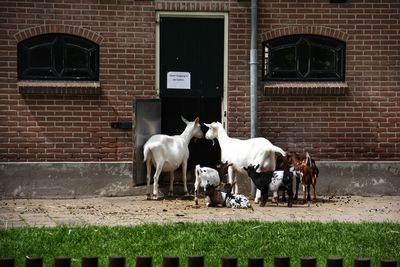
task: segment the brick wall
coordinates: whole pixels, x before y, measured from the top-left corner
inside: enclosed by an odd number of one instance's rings
[[[288,150],[308,151],[318,159],[341,160],[399,160],[400,156],[400,52],[400,5],[398,1],[391,0],[373,1],[353,0],[346,4],[331,4],[327,1],[263,1],[260,8],[259,22],[262,41],[287,34],[306,33],[322,34],[346,41],[346,82],[349,90],[342,96],[321,96],[317,94],[313,96],[260,96],[260,134],[269,138]]]
[[[0,12],[0,161],[123,161],[132,159],[132,131],[111,128],[110,123],[116,121],[132,121],[131,99],[158,97],[155,88],[155,12],[160,10],[171,11],[229,12],[228,122],[230,135],[238,137],[248,137],[250,124],[249,69],[250,25],[250,1],[115,1],[89,1],[73,0],[32,2],[2,1]],[[329,0],[298,1],[270,0],[259,1],[258,27],[259,53],[261,57],[261,42],[270,38],[293,33],[313,33],[322,34],[345,40],[347,44],[346,67],[346,81],[348,89],[345,95],[268,95],[266,83],[259,81],[259,134],[285,149],[302,152],[309,151],[316,159],[341,160],[399,160],[400,156],[400,92],[400,5],[397,0],[368,1],[364,0],[352,0],[347,4],[329,4]],[[100,77],[101,95],[60,94],[19,94],[16,70],[16,46],[19,41],[39,33],[59,32],[75,34],[90,39],[100,45]]]
[[[152,1],[128,1],[124,4],[117,4],[117,1],[3,1],[0,7],[1,18],[0,89],[0,161],[115,161],[132,159],[132,132],[127,130],[111,129],[110,122],[131,121],[132,115],[132,106],[131,102],[133,98],[148,98],[155,97],[154,85],[155,73],[155,44],[154,19],[155,13]],[[17,86],[16,61],[16,46],[19,41],[41,33],[59,32],[79,35],[100,44],[100,73],[101,95],[85,95],[19,94]]]

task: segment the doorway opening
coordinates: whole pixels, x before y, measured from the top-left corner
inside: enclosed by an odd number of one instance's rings
[[[224,92],[226,88],[227,73],[225,64],[227,56],[226,49],[227,40],[226,33],[227,17],[222,14],[158,13],[158,63],[158,86],[161,102],[161,132],[170,135],[180,134],[185,126],[181,120],[181,116],[191,121],[199,116],[201,124],[204,134],[207,130],[203,123],[209,123],[215,121],[223,121],[222,114],[224,108]],[[190,154],[188,165],[189,172],[197,165],[214,167],[220,162],[220,150],[217,144],[213,146],[211,141],[204,139],[200,140],[192,140],[189,146]]]
[[[208,129],[204,124],[221,119],[221,99],[217,98],[163,98],[161,111],[162,115],[161,129],[163,133],[170,135],[180,134],[184,129],[186,125],[181,121],[181,115],[192,122],[198,116],[202,125],[202,130],[205,134]],[[220,149],[217,143],[213,146],[211,141],[204,138],[202,139],[192,139],[189,145],[190,156],[188,162],[188,170],[193,170],[196,164],[203,166],[215,167],[220,162]]]

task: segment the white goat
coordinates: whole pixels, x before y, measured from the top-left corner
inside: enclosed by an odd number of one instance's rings
[[[259,171],[274,170],[276,162],[275,156],[275,152],[279,153],[285,156],[286,154],[282,149],[274,145],[266,139],[261,137],[244,140],[229,137],[220,122],[215,122],[204,125],[209,128],[205,136],[208,140],[218,139],[221,150],[221,161],[231,163],[232,165],[228,170],[228,183],[232,184],[236,181],[238,174],[245,174],[244,169],[242,168],[252,165],[260,165]],[[257,204],[261,196],[260,190],[257,190],[255,201]],[[238,186],[235,182],[234,194],[238,194]]]
[[[158,185],[159,177],[161,172],[170,172],[170,180],[169,195],[173,194],[174,171],[182,165],[182,176],[184,188],[184,192],[187,193],[187,181],[186,177],[187,165],[187,161],[189,157],[189,151],[188,146],[192,137],[199,138],[203,138],[203,132],[202,132],[198,117],[192,122],[188,121],[183,117],[181,117],[186,126],[182,134],[172,136],[160,134],[154,135],[144,144],[144,161],[146,162],[147,172],[147,189],[146,193],[149,200],[150,198],[150,191],[151,169],[152,165],[154,165],[156,169],[155,173],[153,177],[154,181],[153,186],[153,199],[158,199]]]
[[[195,205],[198,205],[198,194],[199,186],[200,186],[205,189],[206,185],[209,184],[213,186],[218,186],[220,183],[220,179],[218,171],[212,168],[206,167],[202,167],[201,168],[199,164],[195,166],[195,175],[196,179],[195,182],[194,187]],[[206,200],[206,204],[208,207],[209,203],[209,200],[210,199]]]

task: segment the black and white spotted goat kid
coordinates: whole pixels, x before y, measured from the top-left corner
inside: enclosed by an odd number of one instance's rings
[[[249,200],[243,195],[238,194],[234,195],[232,195],[232,189],[234,185],[228,183],[224,185],[224,192],[226,193],[225,198],[225,205],[226,207],[235,208],[251,208],[251,205]]]
[[[259,165],[256,166],[250,165],[246,168],[243,169],[247,171],[249,177],[251,178],[257,189],[261,190],[261,197],[260,206],[265,206],[268,198],[268,190],[272,191],[277,204],[278,189],[282,189],[288,192],[289,198],[288,203],[288,207],[292,207],[293,197],[292,183],[295,172],[293,171],[278,171],[264,172],[260,173],[256,171]]]
[[[205,194],[207,198],[208,196],[209,202],[207,205],[209,207],[218,207],[241,208],[251,208],[251,205],[249,201],[245,196],[241,195],[232,195],[231,191],[232,191],[232,184],[224,184],[224,192],[222,192],[217,188],[220,186],[215,186],[207,183],[205,189]]]

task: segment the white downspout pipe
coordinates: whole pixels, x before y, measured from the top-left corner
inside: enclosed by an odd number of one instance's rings
[[[257,137],[257,0],[251,0],[251,31],[250,64],[250,103],[251,111],[250,109],[251,123],[251,138]],[[251,185],[251,191],[252,195],[255,195],[256,188],[253,182]]]

